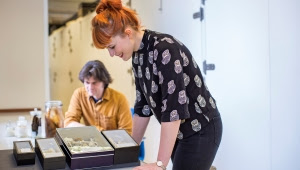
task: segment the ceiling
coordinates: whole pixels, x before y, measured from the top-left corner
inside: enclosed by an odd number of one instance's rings
[[[49,16],[48,20],[49,24],[49,33],[50,33],[54,30],[63,25],[68,21],[74,19],[75,19],[79,16],[82,16],[84,12],[82,11],[90,10],[94,10],[99,1],[100,0],[48,0],[48,12]]]

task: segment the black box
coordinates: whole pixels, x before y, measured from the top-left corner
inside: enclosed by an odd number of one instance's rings
[[[13,144],[13,153],[16,160],[18,166],[21,165],[26,165],[35,164],[35,155],[36,155],[33,148],[32,144],[30,140],[26,141],[14,141]]]
[[[66,156],[66,160],[71,170],[72,169],[78,169],[100,167],[105,166],[109,166],[113,165],[114,151],[113,147],[109,143],[105,138],[95,127],[91,126],[87,126],[83,127],[59,128],[56,129],[57,133],[56,134],[56,138],[60,144]]]
[[[121,129],[117,129],[119,130],[108,130],[102,131],[102,133],[104,136],[110,143],[114,148],[115,153],[114,154],[114,164],[122,164],[126,163],[139,162],[138,156],[139,156],[140,147],[134,140],[127,132],[128,131]]]
[[[63,152],[59,146],[55,138],[43,138],[39,139],[36,139],[35,142],[35,150],[37,155],[44,170],[55,169],[63,169],[65,168],[66,160],[65,156]]]

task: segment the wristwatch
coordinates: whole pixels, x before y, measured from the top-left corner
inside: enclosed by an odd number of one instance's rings
[[[166,170],[166,168],[163,164],[162,161],[157,161],[156,164],[157,166],[163,168],[161,169]]]

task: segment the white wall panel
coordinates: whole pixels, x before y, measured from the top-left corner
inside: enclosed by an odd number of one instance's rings
[[[207,13],[206,21],[207,25],[207,54],[206,58],[208,63],[213,63],[217,66],[215,71],[208,71],[206,78],[208,86],[216,98],[223,120],[224,131],[221,146],[215,161],[215,165],[221,169],[228,170],[254,170],[252,169],[263,170],[270,169],[271,163],[270,150],[270,83],[268,38],[268,1],[264,0],[244,1],[231,0],[227,1],[207,1],[206,7]]]
[[[300,14],[300,1],[296,0],[278,1],[280,0],[270,0],[270,45],[271,67],[270,71],[271,73],[271,108],[272,130],[272,138],[271,142],[272,150],[272,170],[295,169],[300,169],[300,163],[298,157],[300,150],[300,125],[299,127],[300,112],[298,108],[299,104],[300,88],[300,79],[299,75],[300,71],[299,62],[300,50],[299,46],[300,42],[300,22],[299,18]]]

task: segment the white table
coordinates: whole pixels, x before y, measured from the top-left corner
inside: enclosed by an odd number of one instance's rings
[[[29,135],[30,134],[30,130],[29,127],[31,127],[31,117],[29,112],[11,112],[9,113],[0,113],[0,150],[14,149],[13,148],[13,141],[20,141],[27,140],[31,140],[31,141],[34,146],[34,139],[36,138],[29,137],[25,137],[19,138],[14,136],[12,137],[8,137],[6,133],[6,124],[9,122],[11,122],[12,126],[16,126],[17,121],[19,116],[24,116],[27,121],[27,125]],[[42,137],[45,136],[43,131],[42,136]],[[43,124],[42,126],[44,126]],[[43,130],[43,127],[42,128]]]

